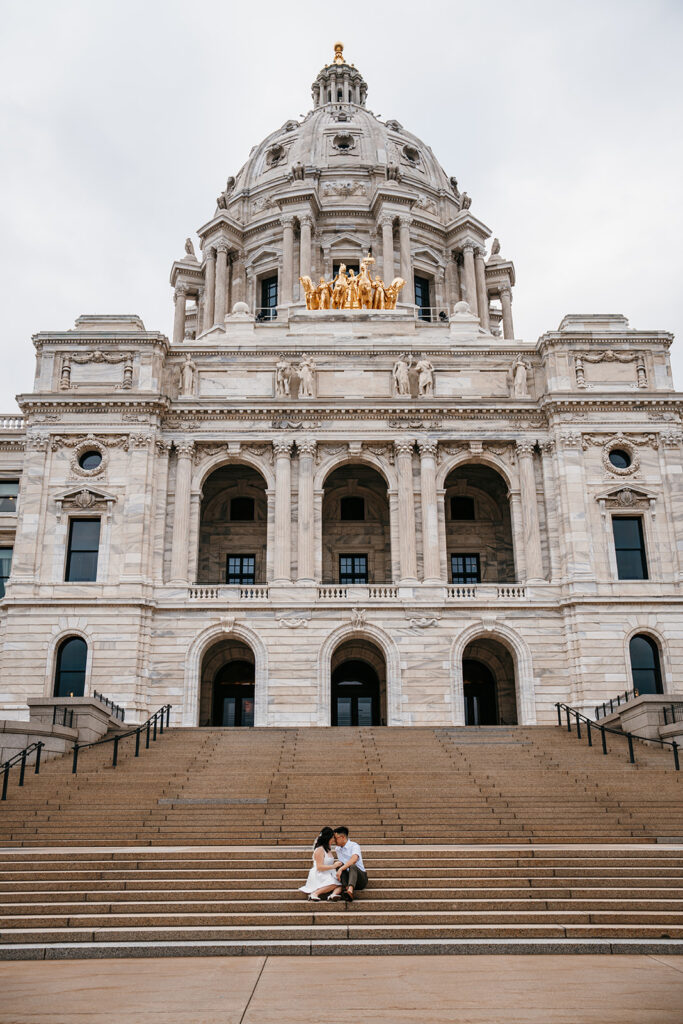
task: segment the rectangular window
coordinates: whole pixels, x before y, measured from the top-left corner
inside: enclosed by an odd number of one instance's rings
[[[4,597],[5,593],[5,584],[10,575],[13,550],[11,547],[0,547],[0,598]]]
[[[255,555],[251,554],[245,555],[228,555],[226,562],[226,583],[230,584],[247,585],[255,584]]]
[[[275,275],[261,280],[261,308],[258,315],[259,319],[274,319],[277,315],[278,291],[278,277]]]
[[[339,556],[339,580],[340,584],[362,584],[368,582],[368,559],[367,554],[344,554]]]
[[[414,277],[415,303],[418,308],[418,317],[423,320],[431,321],[430,296],[430,281],[426,278],[416,275]]]
[[[70,524],[65,580],[69,582],[95,582],[97,578],[97,573],[100,527],[100,518],[89,518],[87,519],[71,519]]]
[[[648,573],[641,516],[614,516],[612,520],[618,576],[621,580],[631,580],[648,579]]]
[[[11,513],[16,512],[19,483],[19,480],[0,480],[0,512]]]
[[[454,584],[467,584],[478,583],[481,581],[480,570],[480,559],[479,554],[473,554],[463,553],[463,554],[451,554],[451,582]]]

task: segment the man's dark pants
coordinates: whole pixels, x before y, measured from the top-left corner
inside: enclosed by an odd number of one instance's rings
[[[345,868],[341,874],[341,882],[344,887],[352,886],[354,892],[365,889],[368,883],[368,876],[366,871],[359,869],[355,863],[349,868]]]

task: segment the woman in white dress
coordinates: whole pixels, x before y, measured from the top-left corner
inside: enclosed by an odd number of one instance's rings
[[[300,891],[308,894],[308,901],[320,902],[322,894],[331,893],[327,901],[338,901],[341,897],[342,886],[336,875],[336,870],[343,866],[341,861],[336,860],[330,850],[330,842],[334,834],[330,827],[324,827],[318,836],[315,842],[313,850],[313,864],[311,868],[305,885],[300,887]]]

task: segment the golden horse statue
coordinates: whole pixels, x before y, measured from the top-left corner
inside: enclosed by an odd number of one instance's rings
[[[346,274],[346,265],[342,263],[334,283],[332,298],[332,309],[343,309],[346,305],[348,286],[348,280]]]
[[[371,309],[373,304],[373,287],[371,278],[368,272],[368,265],[374,262],[373,258],[369,256],[363,259],[360,266],[360,271],[356,280],[357,282],[360,308],[367,309]]]
[[[392,310],[396,308],[397,301],[399,292],[406,284],[405,280],[399,277],[395,277],[389,286],[385,287],[386,301],[385,308]]]
[[[319,297],[318,290],[314,285],[310,277],[308,276],[303,276],[298,278],[305,294],[306,306],[307,310],[315,310],[319,308]]]

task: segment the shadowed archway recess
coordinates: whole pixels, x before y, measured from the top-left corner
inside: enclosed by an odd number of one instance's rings
[[[466,645],[463,658],[463,691],[465,710],[465,725],[515,725],[518,721],[514,663],[511,655],[502,643],[490,638],[480,638]]]
[[[242,464],[231,464],[219,467],[206,480],[203,487],[200,518],[197,575],[197,583],[257,584],[266,582],[267,566],[267,500],[265,480],[253,467]]]
[[[383,654],[376,645],[366,639],[354,638],[341,643],[334,652],[331,661],[331,725],[336,726],[358,726],[385,725],[387,720],[386,701],[386,666]]]
[[[233,637],[228,637],[218,641],[209,648],[202,659],[199,718],[199,725],[206,726],[247,727],[255,724],[255,661],[253,652],[247,644]]]

